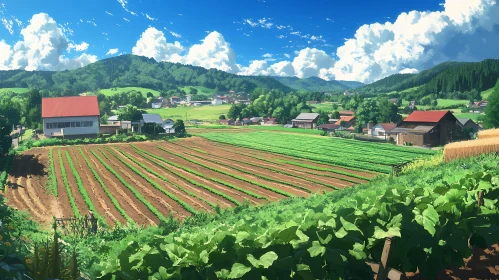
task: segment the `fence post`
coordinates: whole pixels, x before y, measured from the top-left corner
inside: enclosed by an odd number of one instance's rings
[[[387,278],[388,274],[388,259],[390,251],[391,245],[391,238],[393,237],[386,237],[385,242],[382,253],[381,260],[378,272],[377,273],[377,279],[385,280]]]
[[[93,212],[91,211],[89,212],[91,227],[92,233],[94,233],[94,235],[97,231],[97,220],[94,216]]]

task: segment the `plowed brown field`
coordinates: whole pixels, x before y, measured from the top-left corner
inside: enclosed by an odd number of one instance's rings
[[[260,205],[287,197],[306,197],[313,193],[331,191],[366,182],[378,174],[371,172],[360,172],[341,167],[285,156],[213,142],[197,137],[171,142],[151,142],[132,144],[87,145],[79,147],[52,147],[58,196],[49,195],[45,188],[49,171],[49,148],[34,149],[16,156],[9,174],[8,185],[4,193],[10,206],[29,212],[34,219],[42,223],[49,223],[53,217],[68,217],[75,216],[69,200],[73,200],[81,215],[86,215],[90,208],[94,207],[102,221],[111,226],[132,221],[138,224],[157,224],[171,216],[181,220],[198,212],[212,212],[217,205],[223,208],[233,207],[247,201],[252,204]],[[85,201],[66,156],[67,151],[84,188],[91,202]],[[68,194],[64,185],[65,179],[68,183],[72,194]],[[61,173],[61,162],[66,174],[66,178]],[[60,151],[62,162],[57,156]],[[338,169],[340,174],[333,172]]]

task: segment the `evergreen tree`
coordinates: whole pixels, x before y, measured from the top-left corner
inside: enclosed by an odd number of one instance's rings
[[[488,99],[488,104],[485,110],[484,125],[485,128],[499,128],[499,80],[497,80],[497,82],[492,93],[490,95]]]

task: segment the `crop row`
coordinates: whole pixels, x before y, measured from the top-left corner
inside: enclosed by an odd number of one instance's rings
[[[81,214],[77,205],[76,204],[74,197],[67,178],[66,170],[64,166],[62,155],[60,150],[57,150],[60,168],[62,180],[67,193],[70,205],[75,216],[76,217],[81,217]]]
[[[314,166],[309,167],[311,166],[309,165],[305,165],[303,163],[303,168],[307,169],[307,170],[300,170],[300,171],[311,174],[316,175],[329,177],[348,182],[354,183],[358,183],[358,182],[347,178],[336,176],[329,174],[327,175],[315,173],[309,170],[308,169],[310,169],[319,171],[319,170],[318,169],[314,169]],[[371,179],[370,178],[352,173],[347,172],[330,168],[322,168],[324,169],[320,171],[327,171],[328,172],[360,179],[369,181]],[[279,164],[284,162],[283,160],[279,160],[277,159],[273,161],[248,153],[243,153],[232,150],[231,153],[233,153],[244,156],[248,157],[265,162],[273,164]]]
[[[167,164],[183,170],[190,173],[195,174],[195,171],[165,160],[160,157],[155,156],[155,155],[145,151],[138,148],[134,144],[130,145],[135,148],[138,154],[152,163],[170,172],[180,178],[194,185],[202,188],[229,201],[238,206],[242,204],[237,200],[229,196],[222,192],[216,190],[210,187],[190,179],[182,175],[177,172],[174,172],[168,167],[163,164],[158,163],[156,160],[163,162]],[[154,161],[151,158],[155,159]]]
[[[105,225],[106,223],[105,219],[99,214],[96,208],[93,203],[93,202],[85,188],[82,181],[77,169],[75,167],[70,155],[68,151],[66,149],[65,154],[66,158],[69,166],[75,179],[77,186],[78,189],[83,198],[84,201],[88,207],[89,210],[93,212],[98,221],[102,223],[101,224]]]
[[[334,186],[305,177],[278,169],[272,167],[266,166],[263,167],[260,165],[245,161],[241,161],[233,158],[228,158],[217,155],[210,155],[223,160],[232,161],[239,163],[259,168],[264,168],[273,172],[288,176],[293,177],[309,182],[324,186],[328,188],[334,189],[338,189],[338,187]],[[239,168],[231,164],[231,168],[244,173],[256,176],[260,176],[256,173]],[[307,192],[310,192],[310,190],[299,186],[278,180],[270,178],[269,179],[277,181],[282,184],[289,185],[298,188]],[[213,160],[208,158],[204,158],[190,153],[186,153],[187,155],[208,161],[213,163],[218,164],[217,160]],[[268,177],[262,175],[261,178],[267,180]],[[192,148],[186,147],[188,150]]]
[[[173,182],[167,178],[151,169],[145,165],[136,160],[135,158],[130,156],[122,151],[121,149],[117,148],[117,150],[133,162],[142,167],[143,169],[157,177],[165,182],[169,183],[174,186],[181,191],[204,202],[208,204],[212,207],[216,207],[216,205],[210,202],[204,198],[200,196]]]
[[[82,156],[88,167],[91,171],[94,177],[100,185],[114,206],[121,215],[126,219],[129,224],[135,224],[135,222],[127,213],[109,190],[100,177],[98,173],[91,164],[81,148],[82,147],[78,147],[79,151]]]
[[[308,137],[281,135],[274,136],[267,133],[254,133],[250,134],[231,135],[230,139],[243,143],[246,141],[256,144],[268,146],[272,143],[271,146],[275,146],[287,148],[302,152],[321,153],[328,152],[328,153],[340,156],[344,154],[348,154],[355,157],[356,160],[368,162],[386,164],[390,165],[408,161],[413,159],[423,153],[409,153],[382,148],[386,147],[381,144],[377,146],[366,147],[355,141],[343,139],[339,141],[334,141],[334,139],[319,139]],[[225,135],[211,135],[215,137],[225,137]],[[387,147],[399,148],[392,145]],[[269,141],[269,137],[274,140],[276,141]],[[426,151],[424,150],[419,150],[411,149],[417,151]],[[381,155],[384,157],[376,158]]]
[[[239,180],[248,183],[258,186],[270,191],[289,197],[295,196],[291,194],[264,184],[260,183],[235,175],[231,173],[220,170],[201,163],[178,154],[175,154],[167,150],[160,147],[157,147],[160,149],[172,155],[176,156],[192,163],[203,167],[213,171]],[[258,176],[255,174],[251,174],[256,176]]]
[[[96,153],[92,150],[90,150],[94,157],[98,159],[105,168],[110,172],[126,187],[134,194],[136,198],[144,204],[157,218],[161,221],[167,222],[169,220],[156,208],[139,192],[132,186],[129,184],[109,165]],[[102,153],[104,157],[108,160],[110,159],[103,153]]]
[[[57,179],[55,171],[55,165],[54,160],[53,149],[50,149],[49,154],[49,167],[48,178],[46,188],[49,194],[50,194],[56,197],[58,196]]]
[[[180,199],[175,195],[167,191],[154,181],[152,180],[146,175],[120,157],[110,149],[106,147],[106,150],[130,169],[145,180],[155,188],[182,206],[186,210],[192,214],[196,214],[197,212],[192,206]],[[135,160],[131,160],[135,163],[147,171],[154,175],[158,174],[144,165],[139,163]],[[127,158],[132,159],[130,156],[120,150],[118,151]]]
[[[388,174],[392,170],[390,166],[382,165],[378,165],[371,163],[361,162],[359,163],[354,160],[346,160],[345,158],[353,158],[348,154],[342,156],[344,157],[332,156],[326,156],[321,153],[316,153],[312,154],[307,152],[303,152],[281,147],[267,146],[252,142],[254,139],[250,139],[243,141],[239,141],[229,138],[222,138],[217,135],[203,134],[202,136],[210,140],[230,144],[236,146],[250,148],[278,154],[281,154],[310,160],[329,163],[341,166],[345,166],[351,169],[356,169],[360,171],[369,170]]]

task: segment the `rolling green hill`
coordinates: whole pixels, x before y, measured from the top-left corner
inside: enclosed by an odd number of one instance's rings
[[[337,91],[342,92],[349,89],[356,88],[364,84],[358,82],[344,81],[337,81],[333,80],[331,81],[327,81],[317,77],[312,77],[301,79],[297,77],[273,77],[274,79],[291,88],[295,90],[302,90],[310,92],[316,92]]]
[[[30,71],[18,70],[0,71],[0,88],[33,88],[45,90],[62,92],[68,90],[79,93],[117,87],[140,87],[162,91],[166,91],[187,86],[199,86],[217,91],[226,91],[230,90],[250,92],[257,87],[268,89],[277,89],[290,93],[292,89],[269,77],[240,76],[213,69],[208,70],[201,67],[165,62],[157,62],[153,59],[132,55],[124,55],[98,61],[78,69],[67,71]]]
[[[452,92],[456,91],[463,92],[470,91],[474,89],[480,92],[485,91],[493,87],[499,77],[499,60],[488,59],[480,62],[446,62],[429,69],[416,74],[395,74],[358,89],[362,93],[386,93],[396,91],[403,91],[410,88],[418,87],[418,91],[420,95],[436,94],[440,92]]]

